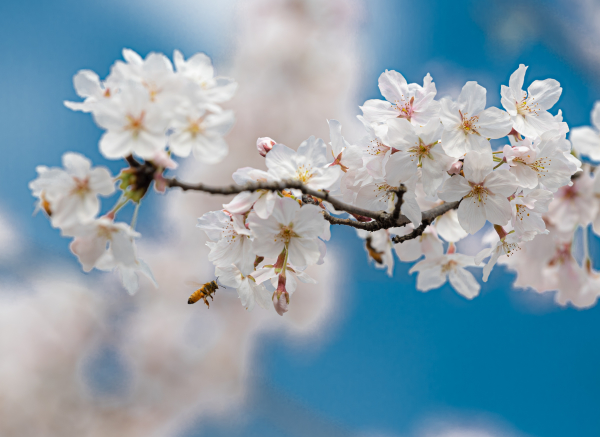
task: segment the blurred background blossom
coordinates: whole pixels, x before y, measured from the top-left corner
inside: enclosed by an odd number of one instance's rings
[[[357,140],[359,104],[378,95],[377,78],[385,68],[400,70],[411,83],[431,72],[441,96],[457,96],[466,80],[476,80],[488,89],[488,105],[499,105],[499,88],[520,62],[530,65],[531,80],[552,77],[560,81],[565,91],[558,105],[572,127],[588,123],[593,102],[600,98],[600,5],[593,1],[485,1],[305,0],[143,1],[88,3],[66,0],[51,2],[29,0],[0,4],[0,88],[0,121],[5,183],[0,202],[0,435],[13,436],[303,436],[370,435],[375,436],[462,437],[598,435],[600,314],[597,307],[583,312],[555,306],[552,297],[509,288],[515,277],[507,269],[495,271],[476,301],[467,302],[446,287],[424,295],[416,291],[406,265],[398,265],[391,280],[368,264],[361,243],[350,229],[334,229],[326,264],[309,272],[319,283],[295,292],[293,309],[282,319],[273,312],[245,311],[232,290],[219,290],[210,309],[187,305],[190,278],[203,283],[213,277],[203,233],[195,228],[196,218],[228,200],[199,193],[151,195],[140,210],[141,256],[154,269],[159,289],[144,281],[138,294],[131,298],[112,275],[82,272],[63,239],[39,216],[31,218],[34,203],[26,186],[38,164],[57,165],[65,150],[75,150],[118,172],[120,163],[103,161],[96,146],[101,133],[88,115],[69,112],[61,103],[75,98],[70,79],[79,69],[91,68],[104,77],[124,46],[145,54],[180,49],[186,57],[202,50],[213,58],[218,74],[235,77],[240,89],[228,107],[236,111],[237,123],[228,139],[232,153],[221,165],[203,166],[192,160],[182,161],[177,173],[184,180],[229,184],[231,173],[241,166],[263,167],[253,143],[266,135],[295,149],[310,134],[328,140],[327,118],[341,120],[345,137]],[[465,239],[462,250],[476,254],[475,239]]]

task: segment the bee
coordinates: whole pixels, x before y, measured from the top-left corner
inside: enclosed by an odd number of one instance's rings
[[[210,307],[209,303],[207,299],[209,296],[213,301],[213,295],[219,287],[216,281],[214,279],[213,281],[206,283],[199,288],[193,293],[190,296],[188,300],[188,304],[193,304],[202,299],[203,299],[208,308]]]
[[[371,242],[371,237],[367,237],[366,240],[366,248],[369,255],[375,262],[379,264],[383,264],[383,260],[382,258],[383,252],[379,252],[372,247]]]

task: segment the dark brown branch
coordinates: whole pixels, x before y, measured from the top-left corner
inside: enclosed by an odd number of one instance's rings
[[[399,218],[403,201],[403,196],[406,191],[406,188],[402,183],[399,188],[394,192],[396,192],[397,198],[392,215],[392,220],[396,220]]]
[[[375,212],[344,203],[330,196],[329,192],[320,190],[312,190],[299,181],[259,182],[250,182],[244,185],[231,185],[223,187],[209,186],[201,183],[195,184],[190,184],[179,181],[175,178],[167,179],[167,187],[178,187],[185,191],[189,190],[224,195],[238,194],[242,192],[252,192],[260,190],[281,191],[288,189],[296,189],[302,192],[305,203],[318,204],[314,198],[329,202],[336,210],[374,219],[366,222],[335,217],[324,211],[324,218],[334,225],[344,225],[373,232],[378,230],[404,226],[411,222],[408,218],[400,214],[400,207],[403,193],[407,191],[403,185],[398,192],[398,202],[392,214],[382,211]],[[447,202],[422,213],[422,225],[409,234],[401,237],[397,236],[392,240],[396,243],[419,237],[425,229],[429,225],[439,216],[452,209],[457,208],[460,202]],[[398,211],[396,217],[396,208]]]
[[[181,182],[174,178],[167,179],[167,186],[172,187],[178,187],[185,191],[190,190],[206,192],[212,194],[231,195],[247,191],[252,192],[260,190],[277,191],[282,191],[286,189],[295,189],[299,190],[303,193],[320,199],[328,202],[337,210],[343,211],[375,219],[381,218],[382,212],[376,212],[346,204],[330,196],[328,191],[314,190],[307,187],[299,181],[259,182],[250,182],[244,185],[231,185],[223,187],[215,187],[206,185],[201,183],[197,184],[189,184]]]

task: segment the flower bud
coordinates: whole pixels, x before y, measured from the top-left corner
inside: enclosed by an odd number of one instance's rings
[[[272,299],[276,312],[281,316],[289,310],[289,294],[285,287],[286,281],[286,277],[283,275],[279,275],[278,281],[278,285],[277,290],[273,294]]]
[[[462,168],[463,162],[461,161],[456,161],[450,168],[448,171],[448,174],[452,175],[459,174]]]
[[[257,138],[257,148],[261,156],[266,157],[266,155],[273,147],[276,143],[274,140],[268,137]]]

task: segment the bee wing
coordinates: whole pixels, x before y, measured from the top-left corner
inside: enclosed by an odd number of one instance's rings
[[[197,288],[201,288],[204,284],[193,280],[188,280],[184,282],[185,285]]]

